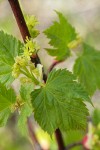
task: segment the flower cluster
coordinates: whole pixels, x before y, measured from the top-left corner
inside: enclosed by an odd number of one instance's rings
[[[76,37],[76,40],[71,41],[67,46],[71,49],[77,48],[80,43],[82,43],[82,36],[81,38],[78,34]]]
[[[39,31],[35,29],[35,27],[38,23],[38,22],[35,16],[26,16],[26,23],[28,27],[30,33],[32,38],[28,38],[27,36],[26,39],[26,40],[24,45],[22,49],[23,49],[23,54],[21,56],[17,56],[15,59],[15,62],[12,69],[12,75],[14,78],[18,78],[18,76],[21,82],[22,83],[33,82],[34,84],[34,85],[41,87],[43,84],[43,80],[42,67],[43,67],[40,63],[39,65],[38,63],[36,68],[35,66],[31,61],[31,57],[35,56],[40,48],[37,44],[37,43],[31,39],[36,37],[39,33]]]
[[[34,38],[38,36],[39,32],[39,30],[35,29],[35,26],[39,24],[35,16],[31,16],[27,15],[26,18],[26,23],[27,25],[32,38]]]
[[[25,67],[27,63],[26,59],[22,56],[18,56],[15,58],[15,62],[12,69],[13,69],[12,74],[12,76],[16,77],[15,78],[19,77],[19,76],[21,72],[21,68]]]
[[[35,41],[34,43],[32,39],[28,39],[28,36],[26,39],[26,43],[23,48],[23,52],[24,50],[23,55],[27,60],[30,60],[30,57],[35,54],[37,53],[37,52],[40,48]]]
[[[21,74],[25,75],[20,77],[20,81],[24,83],[25,82],[32,82],[37,85],[39,84],[39,85],[43,82],[42,79],[43,81],[42,68],[43,66],[41,64],[37,64],[37,65],[36,69],[34,65],[31,61],[25,61],[25,56],[24,58],[21,56],[17,56],[15,59],[15,64],[13,66],[12,76],[15,76],[13,77],[18,78],[20,74]]]
[[[98,149],[99,150],[98,148],[100,148],[100,122],[96,128],[92,123],[89,123],[88,128],[88,132],[84,139],[83,140],[83,144],[85,148],[92,150]]]
[[[40,85],[38,86],[42,85],[41,83],[43,82],[42,67],[44,67],[40,64],[37,64],[37,67],[35,67],[35,65],[31,62],[31,58],[29,58],[33,55],[37,55],[36,54],[39,49],[39,46],[35,43],[37,42],[33,42],[32,39],[30,39],[26,38],[26,43],[24,45],[23,50],[23,54],[20,56],[18,56],[15,58],[15,62],[12,69],[12,75],[14,78],[18,78],[20,74],[23,75],[21,74],[25,75],[20,77],[20,81],[24,83],[27,82],[32,82],[36,85]]]
[[[23,101],[20,95],[17,95],[16,99],[16,103],[13,104],[11,108],[11,110],[13,113],[16,109],[20,114],[20,111],[25,102]]]

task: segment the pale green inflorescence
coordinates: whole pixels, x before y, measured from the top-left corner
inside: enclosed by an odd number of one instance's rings
[[[38,30],[34,27],[40,23],[38,22],[36,17],[32,15],[33,16],[27,15],[26,18],[26,23],[27,25],[32,38],[34,38],[38,36],[39,34],[39,30]]]
[[[38,22],[36,17],[32,15],[32,16],[27,15],[26,18],[26,22],[29,28],[30,27],[34,27],[38,24],[40,23]]]
[[[23,54],[26,59],[30,60],[30,56],[32,56],[32,55],[37,53],[37,52],[40,48],[35,41],[34,43],[32,39],[28,39],[28,36],[26,39],[26,43],[23,48],[23,52],[24,50]]]
[[[37,51],[39,50],[39,46],[35,43],[37,42],[33,42],[32,39],[30,39],[26,38],[26,42],[23,48],[23,54],[21,56],[17,56],[15,59],[15,62],[12,69],[13,69],[12,71],[12,75],[14,78],[18,78],[20,75],[21,74],[25,75],[20,77],[20,81],[24,83],[27,82],[32,82],[36,85],[40,85],[38,86],[42,85],[43,81],[42,67],[43,67],[40,63],[39,65],[38,63],[36,68],[35,66],[31,61],[31,56],[36,55]]]
[[[90,149],[98,149],[100,146],[100,123],[96,126],[95,126],[91,123],[89,123],[88,126],[88,130],[87,137],[88,139],[86,143],[85,144],[86,147]]]

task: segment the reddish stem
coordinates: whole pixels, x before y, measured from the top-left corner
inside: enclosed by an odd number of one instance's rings
[[[30,33],[29,32],[24,18],[21,10],[20,7],[18,0],[8,0],[12,9],[14,15],[16,19],[18,25],[21,33],[24,41],[25,41],[26,37],[26,36],[30,37]]]
[[[51,65],[48,71],[49,72],[51,72],[56,65],[64,61],[59,61],[55,60]]]
[[[64,150],[65,148],[62,136],[61,131],[58,129],[56,129],[55,134],[58,145],[58,149],[60,150]]]
[[[67,150],[74,148],[76,146],[81,146],[82,145],[82,141],[78,141],[80,142],[76,142],[69,145],[64,149]]]

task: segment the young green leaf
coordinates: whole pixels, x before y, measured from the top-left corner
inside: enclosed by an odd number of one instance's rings
[[[30,95],[34,88],[34,87],[33,83],[26,83],[22,85],[20,90],[20,94],[23,100],[27,102],[28,100],[29,102],[31,98]]]
[[[68,47],[68,45],[71,41],[75,40],[77,35],[75,29],[70,25],[66,19],[60,12],[56,12],[59,18],[59,22],[55,21],[52,26],[44,31],[45,34],[50,40],[49,44],[55,48],[51,48],[47,49],[49,48],[46,49],[48,53],[52,56],[55,56],[57,60],[63,60],[70,55],[70,51]]]
[[[100,89],[100,51],[97,51],[92,47],[84,43],[83,46],[83,52],[81,56],[77,58],[77,59],[74,66],[74,73],[78,78],[78,79],[82,85],[83,85],[90,95],[94,95],[92,94],[94,93],[96,89]]]
[[[14,57],[16,57],[16,56],[21,54],[22,51],[21,48],[23,45],[22,43],[12,36],[7,34],[2,31],[0,31],[0,81],[6,85],[7,86],[11,84],[13,82],[14,78],[12,76],[12,67],[14,63]]]
[[[30,95],[34,88],[34,87],[33,83],[23,83],[25,84],[21,85],[20,91],[20,95],[22,99],[25,103],[22,107],[20,111],[20,115],[18,119],[18,124],[19,130],[20,130],[22,134],[27,135],[28,131],[27,130],[27,117],[29,117],[32,113],[31,98],[31,96]]]
[[[11,113],[10,109],[8,108],[0,112],[0,127],[5,126],[9,117]]]
[[[0,111],[4,110],[5,109],[10,107],[16,100],[16,96],[14,90],[12,88],[8,89],[3,85],[0,83]]]
[[[76,79],[75,78],[70,72],[65,69],[61,70],[60,68],[58,71],[54,70],[49,74],[45,87],[36,90],[31,93],[32,99],[32,103],[34,110],[34,115],[36,120],[42,128],[46,131],[51,135],[57,128],[60,128],[61,130],[74,129],[84,129],[86,124],[86,116],[88,115],[88,111],[83,101],[85,100],[89,102],[90,102],[90,100],[88,96],[84,90],[78,83],[74,81]]]
[[[32,113],[32,108],[27,105],[29,104],[25,103],[23,107],[21,109],[20,115],[18,119],[18,124],[19,130],[20,130],[23,135],[24,133],[24,135],[28,133],[27,128],[27,117],[29,117]]]
[[[99,124],[100,124],[100,109],[95,109],[92,115],[93,124],[96,126]]]

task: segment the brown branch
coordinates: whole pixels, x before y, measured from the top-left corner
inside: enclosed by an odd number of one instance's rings
[[[24,41],[25,41],[26,37],[26,36],[30,37],[30,34],[26,25],[26,23],[21,10],[19,4],[18,0],[8,0],[12,9],[14,15],[16,19],[18,25],[21,33]]]
[[[73,143],[69,145],[64,149],[67,150],[68,150],[75,147],[76,146],[81,146],[82,145],[82,141],[78,141],[80,142]]]
[[[26,36],[30,37],[30,33],[29,32],[24,18],[19,4],[18,0],[8,0],[9,2],[15,17],[19,28],[24,41],[25,43]],[[59,149],[59,150],[63,150],[64,148],[64,144],[63,139],[61,133],[59,129],[58,128],[55,132],[56,137]],[[30,130],[31,137],[33,141],[35,140],[36,142],[36,137],[31,125],[31,124],[28,119],[29,132]],[[40,60],[37,54],[36,55],[36,56],[31,57],[31,61],[36,65],[41,62],[40,61]],[[46,83],[47,76],[44,74],[43,75],[43,78]],[[51,69],[52,71],[52,68],[58,63],[55,63]]]
[[[25,43],[26,37],[30,38],[31,37],[28,29],[26,23],[22,12],[19,4],[18,0],[8,0],[12,9],[14,15],[16,19],[19,29]],[[33,57],[31,57],[31,60],[34,64],[35,62],[35,65],[40,63],[40,60],[37,54]]]
[[[58,145],[58,150],[65,150],[65,148],[62,136],[61,131],[58,129],[56,129],[55,134]]]

